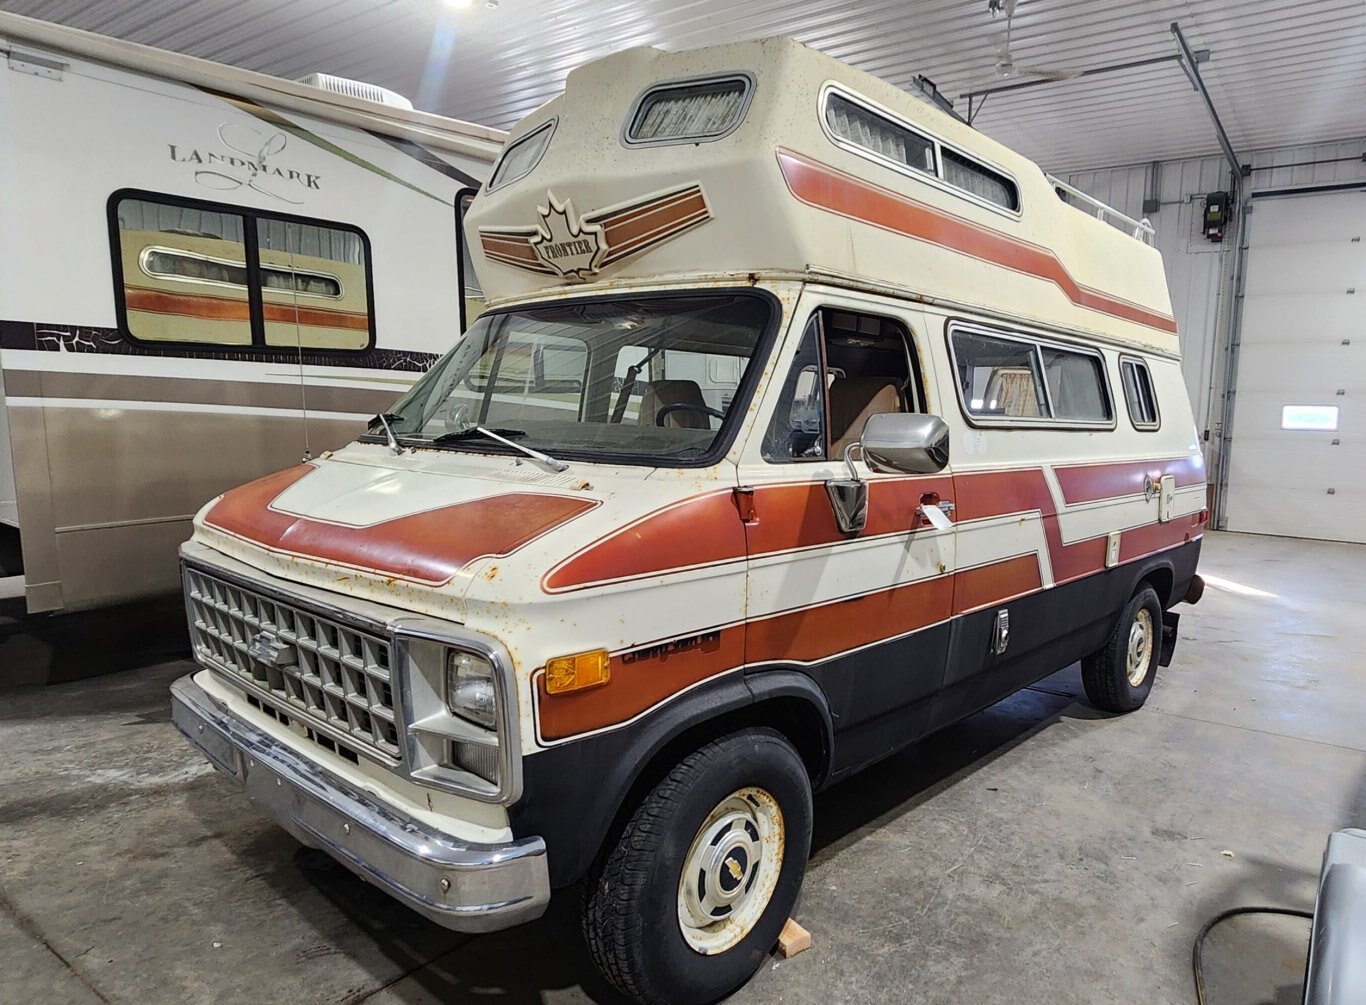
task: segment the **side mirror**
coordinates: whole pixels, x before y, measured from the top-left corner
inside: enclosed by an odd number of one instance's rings
[[[909,474],[928,474],[941,471],[949,462],[950,429],[941,418],[930,414],[880,413],[868,417],[862,430],[860,444],[864,461],[875,471],[891,471]]]

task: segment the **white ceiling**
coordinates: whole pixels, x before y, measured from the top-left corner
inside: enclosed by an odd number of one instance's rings
[[[785,33],[904,87],[923,72],[965,112],[961,92],[994,82],[992,39],[1005,25],[988,13],[987,0],[845,0],[504,0],[493,10],[478,0],[469,9],[455,10],[438,0],[0,0],[1,9],[291,78],[317,70],[365,80],[405,93],[422,109],[504,128],[558,92],[569,69],[610,51],[639,44],[679,49]],[[1017,64],[1080,70],[1175,53],[1169,22],[1179,21],[1193,47],[1213,50],[1202,71],[1237,151],[1366,135],[1366,0],[1019,0],[1011,46]],[[980,129],[1056,171],[1166,159],[1218,151],[1204,107],[1175,62],[993,95],[975,122]]]

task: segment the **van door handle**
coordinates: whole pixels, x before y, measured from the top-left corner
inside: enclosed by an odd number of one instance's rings
[[[937,493],[930,492],[922,495],[919,510],[919,514],[933,526],[941,530],[948,528],[948,519],[954,511],[955,507],[952,501],[941,499]],[[930,508],[938,509],[940,516],[930,516]]]

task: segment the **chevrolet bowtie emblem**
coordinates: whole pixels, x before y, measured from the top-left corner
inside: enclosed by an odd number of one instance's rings
[[[292,662],[292,648],[268,632],[260,632],[253,637],[247,648],[248,655],[269,667],[279,667]]]

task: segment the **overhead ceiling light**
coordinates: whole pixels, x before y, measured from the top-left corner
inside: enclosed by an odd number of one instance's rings
[[[458,9],[465,9],[470,8],[473,4],[474,0],[444,0],[446,6]]]

